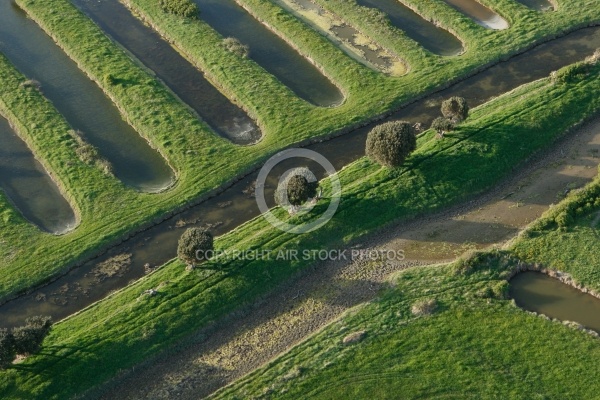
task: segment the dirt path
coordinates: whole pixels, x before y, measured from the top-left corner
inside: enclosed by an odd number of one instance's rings
[[[386,278],[393,272],[413,266],[448,261],[468,250],[502,244],[542,214],[551,204],[559,202],[569,190],[586,184],[597,174],[600,157],[600,118],[557,144],[555,149],[529,165],[492,191],[466,204],[448,211],[409,223],[400,224],[373,236],[363,244],[363,248],[404,250],[407,259],[399,263],[326,263],[314,267],[243,314],[232,316],[209,332],[205,332],[186,347],[162,356],[149,365],[137,367],[118,382],[113,382],[103,395],[104,399],[196,399],[204,397],[264,364],[323,327],[353,307],[376,297],[378,292],[387,285]]]

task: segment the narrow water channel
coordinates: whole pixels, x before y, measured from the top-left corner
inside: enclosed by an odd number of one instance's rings
[[[527,310],[536,312],[563,321],[574,321],[588,328],[600,333],[600,299],[561,282],[559,280],[538,272],[527,271],[519,274],[510,280],[510,294],[518,306]]]
[[[142,63],[156,74],[172,91],[195,111],[219,134],[238,144],[249,144],[257,142],[261,137],[261,132],[252,119],[239,107],[235,105],[209,82],[204,75],[181,55],[157,33],[132,15],[130,11],[117,0],[74,0],[73,3],[85,13],[110,36],[124,47]]]
[[[76,217],[70,205],[64,198],[53,180],[49,176],[41,164],[34,158],[33,154],[26,144],[16,134],[5,119],[0,116],[0,186],[2,190],[12,203],[19,205],[18,209],[26,219],[46,231],[55,234],[63,234],[73,229],[77,222]]]
[[[113,290],[124,287],[131,281],[144,275],[144,265],[159,266],[176,256],[177,241],[185,229],[192,226],[208,226],[215,235],[221,235],[244,223],[260,214],[252,193],[252,183],[257,177],[253,174],[240,181],[220,194],[135,236],[122,245],[117,246],[98,258],[87,263],[52,283],[31,293],[0,306],[0,327],[19,324],[28,316],[40,314],[52,315],[55,320],[59,320],[104,297]],[[427,127],[438,114],[442,100],[455,95],[465,97],[472,107],[482,104],[492,98],[524,84],[549,75],[553,71],[589,56],[600,44],[600,27],[594,27],[581,30],[539,46],[521,55],[512,58],[474,76],[404,108],[385,120],[399,119],[422,123]],[[322,154],[338,169],[363,156],[366,137],[373,124],[336,138],[309,146],[309,148]],[[97,272],[106,261],[124,254],[130,256],[130,262],[111,278],[99,277]],[[282,162],[273,172],[272,177],[292,167],[294,160],[287,164]],[[272,190],[275,185],[272,179],[267,188]],[[318,176],[321,171],[315,167],[314,172]],[[300,166],[307,164],[300,159]]]
[[[472,19],[479,25],[489,29],[500,30],[507,29],[509,26],[508,22],[503,18],[488,8],[484,6],[476,0],[444,0],[445,2]]]
[[[331,107],[339,105],[343,102],[344,97],[340,90],[314,65],[301,55],[290,45],[257,20],[233,0],[194,0],[200,10],[200,18],[210,25],[224,37],[233,37],[249,47],[250,52],[249,57],[267,71],[272,74],[301,98],[315,105],[323,107]]]
[[[116,107],[94,82],[90,80],[64,52],[21,10],[11,0],[0,0],[0,50],[24,75],[41,83],[43,93],[54,105],[74,129],[81,131],[88,142],[98,148],[100,154],[112,164],[115,176],[125,184],[142,192],[156,192],[168,187],[172,184],[174,177],[173,172],[161,155],[128,124],[124,121]],[[27,208],[27,205],[18,203],[18,208]],[[26,196],[21,197],[28,201]]]
[[[388,15],[392,24],[399,29],[405,32],[407,36],[416,41],[426,49],[435,54],[445,56],[454,56],[462,53],[464,49],[460,40],[449,32],[428,21],[403,4],[398,0],[356,0],[359,5],[380,10]]]

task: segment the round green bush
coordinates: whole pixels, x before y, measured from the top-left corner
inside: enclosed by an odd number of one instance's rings
[[[410,123],[403,121],[394,121],[382,124],[375,127],[368,133],[366,144],[366,155],[372,160],[383,166],[390,167],[396,167],[401,165],[409,154],[413,152],[416,148],[416,138],[414,130]]]
[[[186,263],[188,265],[194,266],[196,262],[206,260],[206,252],[211,252],[214,248],[214,242],[213,235],[207,230],[203,228],[188,228],[183,234],[179,240],[178,245],[178,250],[177,250],[179,259]]]

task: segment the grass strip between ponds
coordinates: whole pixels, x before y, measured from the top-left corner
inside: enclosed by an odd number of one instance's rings
[[[259,217],[219,238],[216,243],[217,249],[325,249],[344,248],[362,236],[392,221],[409,218],[456,203],[492,187],[535,153],[548,147],[568,129],[600,111],[600,101],[595,94],[600,90],[597,66],[588,79],[568,84],[553,84],[547,79],[531,83],[475,109],[469,121],[443,140],[437,140],[433,131],[420,137],[418,149],[402,168],[391,170],[383,169],[365,159],[357,161],[340,172],[344,195],[338,212],[331,222],[319,230],[303,235],[282,234]],[[42,353],[0,373],[0,391],[4,398],[32,397],[47,398],[66,398],[82,393],[178,342],[231,312],[255,301],[308,265],[308,261],[291,262],[272,259],[251,262],[233,261],[217,266],[220,270],[203,269],[188,273],[179,261],[172,261],[156,272],[55,326],[45,343]],[[141,293],[150,288],[158,289],[159,295],[148,296]],[[327,205],[318,204],[316,214]]]
[[[283,147],[330,133],[388,111],[416,96],[527,47],[533,43],[568,30],[575,26],[599,22],[595,7],[577,8],[575,0],[567,0],[559,13],[525,14],[520,10],[518,16],[528,17],[524,23],[514,25],[510,32],[486,33],[478,39],[481,29],[467,25],[470,35],[459,32],[470,50],[465,55],[451,60],[432,56],[405,38],[393,39],[400,56],[406,60],[414,72],[402,78],[389,78],[370,70],[346,56],[331,43],[278,7],[264,0],[243,0],[246,6],[288,38],[293,38],[293,45],[317,63],[348,95],[347,102],[334,109],[321,109],[304,102],[252,61],[228,52],[222,44],[222,38],[202,21],[188,21],[163,13],[156,2],[145,0],[128,0],[129,5],[173,42],[229,96],[256,118],[265,137],[256,147],[238,147],[217,136],[147,71],[134,62],[96,26],[67,0],[16,0],[19,4],[109,96],[136,130],[164,155],[177,174],[177,185],[167,192],[156,195],[137,194],[116,182],[81,166],[68,141],[56,141],[66,133],[53,133],[68,127],[49,104],[41,105],[33,112],[29,112],[27,103],[17,101],[17,93],[2,91],[2,99],[25,127],[37,127],[19,132],[55,177],[80,214],[81,224],[73,233],[59,237],[45,234],[26,223],[1,194],[0,203],[3,223],[0,227],[0,301],[63,272],[76,263],[149,223],[219,187]],[[386,31],[372,37],[386,46],[397,31]],[[8,66],[2,76],[15,82],[25,79]],[[348,18],[360,17],[354,6],[343,10]],[[42,125],[36,125],[43,114],[49,119]]]

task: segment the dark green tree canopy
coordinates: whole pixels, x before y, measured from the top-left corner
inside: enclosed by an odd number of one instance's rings
[[[378,125],[369,132],[366,143],[366,155],[372,160],[386,167],[396,167],[402,164],[408,155],[416,149],[416,136],[413,128],[410,123],[403,121],[394,121]]]
[[[178,257],[188,265],[194,266],[196,262],[202,261],[206,258],[205,253],[214,250],[214,242],[213,235],[207,230],[203,228],[188,228],[183,234],[179,240],[178,247]]]
[[[160,0],[160,6],[165,12],[186,18],[197,18],[199,14],[199,10],[196,4],[191,0]]]
[[[314,176],[308,168],[304,167],[300,167],[293,170],[280,182],[276,190],[275,195],[276,203],[282,206],[292,205],[297,206],[301,205],[310,199],[316,196],[319,185],[318,181],[314,181]],[[287,193],[287,203],[285,198]]]
[[[469,107],[466,100],[464,98],[455,96],[448,99],[443,102],[441,108],[442,115],[450,120],[455,123],[461,122],[467,119],[469,114]]]
[[[442,117],[437,117],[433,122],[430,129],[434,129],[438,134],[443,135],[444,133],[452,131],[454,128],[454,123],[450,120],[448,118]]]
[[[37,316],[26,319],[26,325],[13,329],[13,333],[15,344],[15,349],[17,354],[27,355],[36,353],[39,349],[44,339],[51,329],[52,321],[50,317]]]
[[[316,185],[311,185],[305,177],[300,175],[295,175],[290,178],[287,188],[288,198],[290,204],[297,206],[303,204],[309,199],[315,196],[316,192]]]

